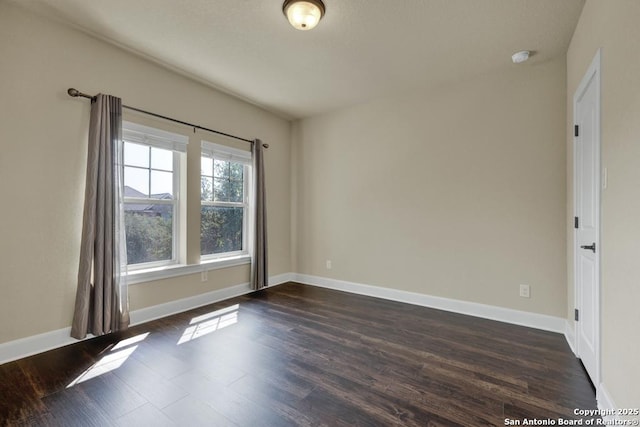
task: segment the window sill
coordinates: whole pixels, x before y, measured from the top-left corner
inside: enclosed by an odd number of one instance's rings
[[[128,285],[132,285],[152,281],[198,273],[205,271],[215,270],[225,268],[247,264],[251,263],[251,255],[240,255],[240,256],[210,260],[203,261],[199,264],[186,265],[184,264],[178,264],[141,270],[129,271],[126,277]]]

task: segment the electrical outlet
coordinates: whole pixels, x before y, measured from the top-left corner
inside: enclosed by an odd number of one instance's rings
[[[208,279],[208,272],[207,270],[203,270],[201,273],[201,280],[202,282],[206,282]]]
[[[520,284],[520,289],[519,287],[520,292],[519,293],[520,297],[526,298],[530,298],[530,286],[525,284]]]
[[[331,270],[332,268],[332,261],[330,260],[326,260],[326,269]]]

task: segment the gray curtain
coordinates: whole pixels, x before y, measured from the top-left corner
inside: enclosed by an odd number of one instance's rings
[[[258,139],[253,141],[253,165],[255,204],[254,202],[255,234],[255,238],[253,246],[251,280],[252,288],[257,290],[268,286],[268,265],[267,232],[266,195],[265,191],[264,160],[263,156],[264,150],[262,142]]]
[[[92,100],[89,133],[84,210],[78,278],[78,283],[71,334],[75,338],[82,339],[89,333],[97,336],[127,328],[129,324],[128,300],[125,271],[126,267],[126,249],[124,235],[124,221],[122,201],[123,175],[122,160],[122,104],[120,98],[99,94]]]

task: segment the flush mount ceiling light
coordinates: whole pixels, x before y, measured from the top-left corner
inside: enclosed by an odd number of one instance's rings
[[[514,53],[512,56],[512,59],[513,63],[518,64],[527,61],[530,55],[530,51],[525,50]]]
[[[283,6],[283,12],[292,26],[299,30],[310,30],[315,27],[324,15],[325,11],[325,4],[320,0],[285,0]]]

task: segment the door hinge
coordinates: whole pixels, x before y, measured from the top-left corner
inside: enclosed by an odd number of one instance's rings
[[[574,309],[574,317],[575,321],[579,321],[579,311],[578,309]]]
[[[577,229],[579,228],[579,219],[578,217],[574,217],[574,228]]]
[[[574,136],[577,137],[579,136],[579,127],[578,125],[574,125]]]

